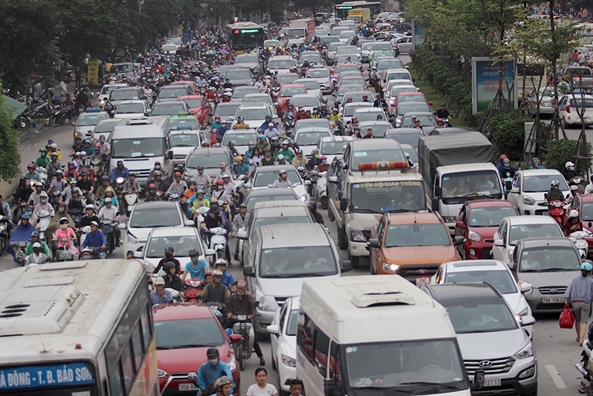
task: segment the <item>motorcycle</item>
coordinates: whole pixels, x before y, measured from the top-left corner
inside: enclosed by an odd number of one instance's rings
[[[76,208],[73,208],[68,211],[74,223],[76,228],[78,228],[81,220],[84,215],[80,209]]]
[[[6,216],[0,216],[0,254],[1,256],[7,247],[7,243],[9,240],[8,225],[10,221],[10,218]]]
[[[573,193],[573,195],[580,194],[584,194],[585,189],[583,185],[582,186],[583,178],[580,176],[575,176],[568,181],[568,184],[570,188]]]
[[[583,350],[581,354],[582,358],[580,363],[575,364],[576,369],[583,375],[583,379],[581,381],[581,388],[585,390],[586,396],[593,396],[593,361],[592,357],[593,349],[593,327],[592,329],[593,324],[590,324],[588,329],[587,336],[583,345]]]
[[[15,129],[27,130],[31,128],[35,128],[36,124],[32,121],[29,115],[29,109],[26,109],[16,117],[13,125]]]
[[[48,180],[47,170],[43,167],[40,166],[36,168],[36,172],[37,172],[39,176],[39,180],[44,186],[47,185],[47,178]]]
[[[195,219],[194,219],[196,226],[199,230],[201,229],[201,225],[204,221],[204,217],[209,210],[209,207],[208,207],[203,206],[198,208],[195,212]]]
[[[568,237],[569,240],[573,242],[578,251],[580,257],[587,259],[589,252],[588,242],[584,238],[593,238],[593,232],[586,230],[582,231],[578,231],[571,233]]]
[[[81,247],[87,235],[88,234],[92,231],[91,230],[90,226],[85,226],[79,230],[80,236],[79,238],[80,242]]]
[[[554,200],[554,201],[549,202],[549,215],[555,219],[562,228],[563,225],[565,211],[564,206],[564,202],[558,200]]]
[[[61,104],[56,104],[54,107],[52,115],[51,115],[48,120],[48,124],[51,128],[52,127],[56,125],[63,125],[66,123],[68,111],[67,112],[66,107]]]
[[[25,264],[26,259],[27,255],[25,253],[28,243],[27,241],[11,241],[11,247],[15,254],[15,260],[19,265],[24,266]]]
[[[342,135],[343,128],[343,124],[341,120],[337,120],[336,122],[331,122],[330,125],[333,135],[338,136]]]
[[[64,245],[56,249],[56,257],[57,261],[72,261],[78,259],[78,251],[74,247],[73,240],[66,238],[61,238],[60,240]]]
[[[225,257],[226,245],[227,241],[226,238],[227,230],[221,227],[210,228],[210,245],[209,243],[210,248],[214,250],[215,254],[212,259],[213,264],[217,260]]]
[[[60,198],[62,194],[60,191],[54,190],[50,193],[50,203],[56,210],[60,200]]]
[[[504,194],[504,198],[507,199],[507,197],[512,188],[512,184],[513,178],[508,171],[503,179]]]
[[[233,344],[234,353],[237,358],[241,372],[245,369],[245,361],[249,359],[253,352],[253,347],[255,334],[250,320],[252,315],[239,314],[232,317],[237,321],[233,324],[232,332],[242,336],[242,341]]]
[[[49,211],[41,210],[35,213],[37,217],[38,221],[38,230],[40,234],[40,240],[44,240],[45,238],[45,232],[48,228],[51,221],[51,216]]]
[[[288,135],[292,134],[292,131],[295,123],[294,116],[290,115],[291,116],[286,116],[284,121],[284,125],[287,136]]]
[[[109,219],[101,219],[101,229],[106,238],[108,243],[107,245],[107,249],[110,255],[115,249],[116,242],[115,239],[115,227],[117,226],[117,222]]]
[[[328,208],[327,191],[327,181],[326,176],[327,172],[318,172],[318,179],[316,187],[317,195],[317,199],[320,203],[323,210]]]
[[[185,298],[186,302],[198,302],[198,298],[200,295],[202,290],[205,286],[205,281],[195,278],[185,280],[186,287],[185,294]]]
[[[138,202],[138,193],[137,191],[129,190],[128,192],[124,194],[124,198],[126,203],[126,216],[129,217],[131,213],[132,210]]]
[[[311,197],[315,196],[315,192],[317,188],[317,184],[319,180],[319,171],[317,166],[313,166],[315,167],[310,171],[309,170],[308,178],[311,182],[312,183],[308,185],[309,194]]]
[[[281,141],[279,136],[274,136],[270,138],[269,137],[272,153],[272,155],[275,157],[280,149],[281,149]]]

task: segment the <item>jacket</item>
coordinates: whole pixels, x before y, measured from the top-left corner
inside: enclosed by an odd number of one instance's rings
[[[200,391],[204,391],[207,386],[212,385],[222,376],[223,370],[227,376],[232,377],[232,373],[229,365],[223,362],[219,360],[217,365],[213,367],[207,362],[202,364],[197,372]],[[233,391],[231,389],[231,394]]]

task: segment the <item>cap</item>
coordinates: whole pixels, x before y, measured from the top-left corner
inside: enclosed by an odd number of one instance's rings
[[[91,223],[89,224],[93,225],[98,226],[98,225],[97,221],[91,221]]]
[[[94,205],[90,204],[89,204],[85,206],[85,210],[92,209],[90,210],[94,210]]]
[[[42,246],[39,242],[35,242],[32,247],[35,248],[41,248]]]
[[[567,163],[566,161],[565,167],[575,166],[574,163],[573,163],[569,161]]]
[[[109,197],[106,197],[104,200],[105,203],[111,203],[112,201],[113,200]]]
[[[247,205],[244,203],[243,202],[240,206],[240,208],[247,208]]]
[[[165,285],[165,280],[161,277],[157,277],[154,282],[155,285]]]
[[[268,126],[272,126],[273,128],[274,125],[275,124],[270,122],[268,125]]]

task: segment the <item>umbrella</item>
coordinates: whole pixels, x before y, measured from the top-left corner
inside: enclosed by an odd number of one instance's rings
[[[8,112],[11,116],[12,120],[16,119],[18,115],[20,115],[27,107],[26,105],[8,96],[2,95],[2,100],[1,109]]]

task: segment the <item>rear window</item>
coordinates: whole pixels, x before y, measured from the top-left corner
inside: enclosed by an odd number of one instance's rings
[[[170,320],[164,321],[155,321],[154,325],[156,340],[156,350],[162,350],[200,348],[221,346],[226,342],[216,318],[205,318],[203,319]],[[174,337],[170,336],[175,333]]]

